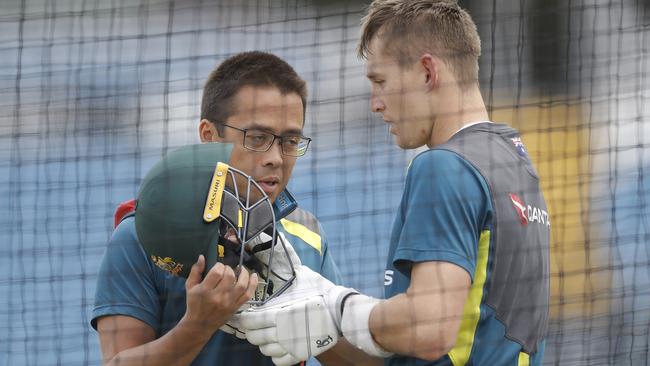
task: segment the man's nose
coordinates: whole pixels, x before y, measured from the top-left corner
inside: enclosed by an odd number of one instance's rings
[[[266,165],[275,166],[281,166],[283,162],[283,156],[281,143],[279,139],[276,139],[271,146],[268,151],[263,154],[265,154],[263,162],[263,165],[268,166]]]
[[[382,100],[377,96],[373,94],[371,97],[371,110],[376,113],[383,112],[385,108],[385,106]]]

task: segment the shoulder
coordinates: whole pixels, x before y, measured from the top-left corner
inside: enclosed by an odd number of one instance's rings
[[[120,222],[113,232],[107,244],[104,261],[118,261],[120,266],[130,264],[136,267],[149,267],[150,262],[147,256],[139,242],[135,227],[135,217],[127,217]]]
[[[407,175],[407,185],[411,185],[420,183],[424,183],[431,187],[435,187],[438,192],[445,185],[451,188],[462,188],[469,184],[481,186],[486,189],[486,183],[484,178],[474,165],[469,161],[455,152],[443,149],[431,149],[421,153],[414,158],[411,163]]]
[[[280,221],[284,226],[284,223],[289,222],[297,223],[304,226],[308,229],[316,233],[320,234],[320,224],[316,217],[312,213],[308,211],[298,207],[290,214]]]
[[[460,170],[473,169],[472,164],[460,155],[452,151],[443,149],[429,149],[418,154],[411,162],[409,169],[409,174],[426,174],[432,172],[449,172],[455,170],[453,169]]]
[[[415,208],[427,210],[427,206],[436,207],[442,205],[449,207],[471,204],[484,210],[490,210],[491,204],[491,195],[487,181],[479,171],[470,162],[454,152],[441,149],[432,149],[424,152],[415,157],[412,162],[407,175],[406,184],[403,199],[403,207],[411,209]]]
[[[148,282],[162,286],[168,276],[166,272],[156,266],[146,253],[138,240],[135,227],[135,217],[130,217],[121,221],[114,231],[107,244],[100,268],[100,274],[108,277],[111,283],[121,283],[125,286],[130,286],[137,283]]]
[[[114,231],[106,246],[106,250],[101,262],[97,277],[97,282],[95,292],[95,304],[91,323],[96,330],[96,320],[103,316],[122,315],[129,316],[143,321],[153,328],[158,330],[160,319],[161,292],[165,287],[163,272],[153,265],[138,242],[135,227],[135,221],[133,217],[128,217],[121,221]]]
[[[314,249],[320,254],[322,254],[325,245],[322,236],[322,232],[320,224],[314,215],[308,211],[297,207],[293,212],[286,217],[280,220],[280,229],[286,234],[288,234],[293,237],[292,244],[294,244],[294,249],[300,251],[301,247],[305,245]],[[296,239],[300,242],[295,244]],[[295,245],[300,243],[300,246]]]
[[[113,245],[122,246],[132,246],[139,247],[139,243],[136,232],[135,225],[135,220],[133,216],[123,219],[115,228],[109,241],[109,246]]]

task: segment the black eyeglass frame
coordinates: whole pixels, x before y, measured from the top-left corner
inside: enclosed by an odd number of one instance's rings
[[[280,141],[281,151],[283,155],[294,157],[300,157],[305,155],[312,140],[311,138],[300,135],[288,136],[282,136],[276,135],[270,132],[256,129],[243,129],[232,126],[225,123],[216,123],[216,125],[231,128],[243,132],[243,137],[242,144],[246,149],[257,152],[268,152],[277,139]],[[252,130],[273,136],[273,138],[266,148],[262,149],[253,148],[246,145],[246,139],[247,133]],[[300,137],[301,141],[306,141],[306,145],[302,151],[303,152],[296,155],[285,152],[284,143],[285,138],[289,138],[290,137]]]

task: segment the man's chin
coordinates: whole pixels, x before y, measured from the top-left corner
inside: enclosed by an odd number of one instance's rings
[[[272,204],[274,203],[276,199],[279,195],[282,190],[280,190],[279,188],[270,193],[266,193],[269,198],[269,199]]]
[[[404,150],[408,150],[417,149],[421,147],[426,145],[425,143],[421,143],[407,142],[396,140],[396,142],[397,146]]]
[[[265,185],[261,185],[262,189],[263,187],[263,192],[268,196],[272,203],[275,200],[281,191],[280,186],[278,185],[273,186],[275,187],[268,187]]]
[[[269,200],[273,206],[275,204],[276,200],[279,195],[280,194],[276,194],[272,196],[269,196]]]
[[[411,148],[409,143],[398,136],[395,136],[395,141],[396,145],[402,149],[409,149]]]

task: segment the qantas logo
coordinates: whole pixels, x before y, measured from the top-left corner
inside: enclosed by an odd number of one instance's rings
[[[524,226],[528,224],[528,220],[526,206],[520,198],[516,195],[512,193],[509,194],[509,195],[512,202],[522,223]]]
[[[550,226],[550,219],[548,213],[544,210],[537,207],[525,204],[522,199],[515,194],[510,192],[509,196],[520,220],[522,225],[525,226],[529,223],[535,223]]]

